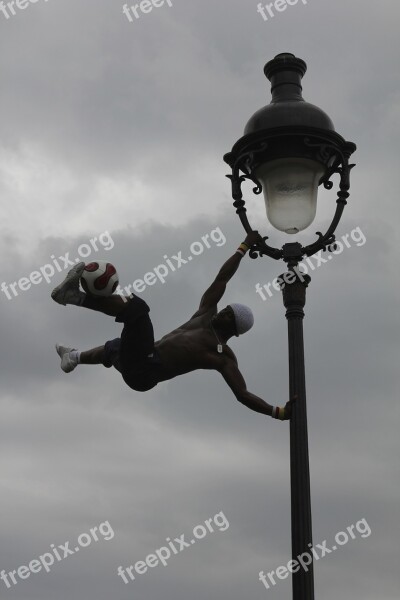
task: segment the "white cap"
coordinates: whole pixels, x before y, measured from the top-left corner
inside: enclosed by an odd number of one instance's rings
[[[237,334],[234,335],[238,336],[248,331],[253,326],[254,322],[254,317],[252,311],[248,306],[238,303],[232,303],[229,305],[233,310],[235,319]]]

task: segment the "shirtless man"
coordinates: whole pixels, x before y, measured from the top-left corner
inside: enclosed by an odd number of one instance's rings
[[[292,401],[287,402],[285,407],[272,406],[247,390],[245,381],[238,367],[236,356],[226,342],[233,336],[239,336],[251,328],[254,321],[251,309],[241,304],[234,303],[217,312],[217,305],[224,293],[228,282],[236,272],[245,253],[251,246],[262,239],[258,232],[254,231],[247,235],[245,240],[221,268],[212,284],[204,293],[199,308],[189,320],[155,342],[153,328],[149,315],[150,309],[144,300],[133,294],[128,298],[117,295],[102,297],[86,294],[79,289],[79,281],[85,265],[82,261],[72,268],[63,282],[53,290],[51,297],[58,303],[64,305],[71,304],[85,307],[115,317],[115,321],[124,324],[121,337],[108,341],[105,345],[86,351],[79,352],[75,349],[56,344],[56,349],[61,359],[62,371],[70,372],[79,364],[101,364],[108,368],[114,366],[121,374],[126,384],[136,391],[148,391],[161,382],[198,369],[212,369],[218,371],[231,389],[237,400],[252,410],[282,420],[290,419]]]

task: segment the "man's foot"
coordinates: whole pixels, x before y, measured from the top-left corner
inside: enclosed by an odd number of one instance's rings
[[[66,304],[80,305],[82,301],[85,297],[85,293],[79,290],[79,284],[80,278],[85,267],[85,262],[80,262],[70,270],[62,283],[53,289],[51,296],[54,301],[65,306]]]
[[[78,363],[77,358],[72,358],[70,353],[77,349],[62,346],[62,345],[57,343],[55,347],[57,352],[61,358],[61,368],[64,372],[68,373],[74,370]]]

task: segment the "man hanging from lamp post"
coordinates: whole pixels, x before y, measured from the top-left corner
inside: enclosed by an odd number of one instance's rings
[[[234,353],[227,343],[231,337],[243,335],[253,326],[254,318],[250,308],[240,303],[231,303],[218,312],[217,305],[224,295],[227,284],[237,270],[242,259],[251,246],[262,239],[258,231],[251,231],[238,249],[222,266],[215,279],[202,297],[198,309],[189,320],[155,342],[153,327],[149,315],[150,309],[144,300],[133,294],[127,298],[117,294],[106,297],[95,296],[80,290],[79,285],[85,263],[81,262],[72,268],[63,282],[55,288],[51,294],[53,300],[62,305],[77,305],[115,317],[115,321],[123,324],[122,337],[107,341],[103,346],[84,351],[56,344],[56,349],[61,359],[61,369],[68,374],[79,364],[100,364],[108,368],[114,366],[121,374],[126,384],[135,391],[148,391],[161,382],[198,369],[209,369],[218,371],[231,389],[237,400],[252,410],[282,420],[290,419],[292,403],[295,397],[282,407],[271,405],[248,390]]]

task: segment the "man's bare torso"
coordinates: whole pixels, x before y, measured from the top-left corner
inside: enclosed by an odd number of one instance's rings
[[[199,369],[211,369],[218,370],[227,357],[234,354],[227,344],[222,344],[223,354],[217,352],[217,339],[210,325],[210,318],[218,312],[216,306],[199,316],[196,316],[164,336],[159,340],[155,342],[155,347],[160,356],[162,363],[160,377],[160,381],[168,380],[182,374]]]

